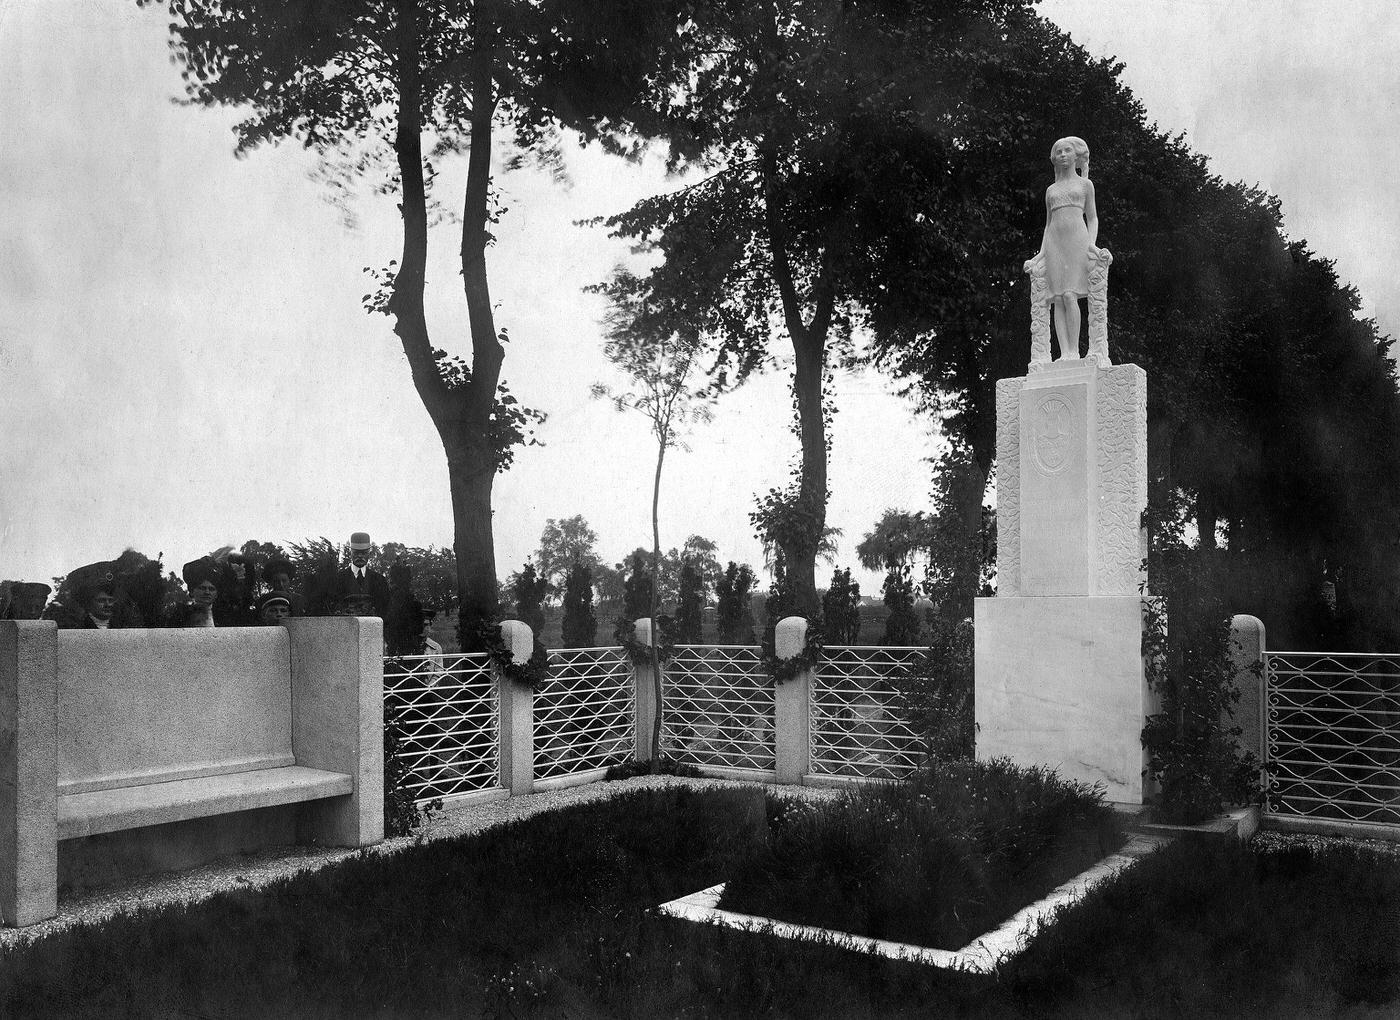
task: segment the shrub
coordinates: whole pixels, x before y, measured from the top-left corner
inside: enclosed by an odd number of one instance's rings
[[[575,563],[568,573],[563,603],[562,640],[566,648],[580,648],[593,647],[596,641],[597,620],[593,602],[592,572],[586,564]]]
[[[400,713],[386,703],[383,734],[383,766],[384,770],[383,791],[385,836],[392,837],[409,835],[430,819],[431,815],[442,808],[441,798],[433,799],[420,806],[415,803],[415,791],[408,786],[412,779],[412,769],[400,756],[405,744],[405,735]]]
[[[527,560],[523,569],[514,579],[512,584],[515,601],[516,617],[530,627],[537,642],[541,639],[545,623],[544,602],[549,593],[550,587],[548,580],[538,576],[533,563]]]
[[[847,791],[834,801],[812,802],[777,796],[769,799],[769,842],[729,879],[721,903],[726,909],[916,944],[955,949],[1007,919],[1015,910],[1070,878],[1121,843],[1121,833],[1100,789],[1064,780],[1045,768],[1021,768],[1004,760],[956,763],[922,771],[906,782],[878,784]]]
[[[861,627],[859,584],[852,580],[850,568],[835,571],[829,588],[822,600],[822,611],[827,640],[833,644],[858,644]]]
[[[707,587],[703,577],[688,557],[683,563],[680,571],[678,604],[675,618],[677,643],[698,644],[703,640],[703,613]]]
[[[722,575],[716,580],[718,644],[757,644],[754,626],[754,619],[751,604],[751,594],[756,578],[751,568],[746,564],[740,565],[731,560]]]
[[[911,646],[919,643],[919,621],[914,602],[914,587],[908,564],[902,562],[891,565],[882,586],[884,602],[890,611],[885,623],[883,644],[896,646]]]

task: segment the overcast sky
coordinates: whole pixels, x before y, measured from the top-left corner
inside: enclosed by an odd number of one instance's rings
[[[0,577],[42,579],[133,546],[175,567],[222,544],[370,531],[376,540],[450,545],[451,516],[442,448],[416,395],[389,319],[363,313],[364,268],[397,258],[401,241],[393,200],[366,194],[353,205],[354,226],[329,202],[310,155],[287,145],[232,158],[234,113],[173,106],[182,84],[167,55],[165,12],[115,0],[0,0],[0,561]],[[1119,56],[1127,82],[1163,129],[1184,132],[1220,173],[1281,195],[1289,231],[1338,264],[1387,333],[1396,331],[1400,209],[1393,182],[1400,145],[1400,79],[1390,47],[1400,35],[1400,6],[1385,0],[1046,0],[1039,9],[1096,54]],[[499,178],[510,209],[488,259],[498,324],[510,331],[504,377],[521,400],[550,414],[540,438],[495,485],[497,562],[503,577],[535,549],[544,520],[582,513],[600,534],[600,553],[611,560],[648,541],[653,448],[643,422],[588,397],[592,381],[616,381],[600,351],[600,302],[580,289],[604,278],[626,249],[574,220],[617,211],[670,184],[659,174],[583,150],[571,153],[567,188],[525,172]],[[779,373],[724,399],[684,451],[667,459],[661,540],[677,546],[692,532],[717,540],[722,558],[762,562],[747,520],[754,493],[786,482],[795,453],[786,383]],[[854,545],[886,506],[925,508],[934,435],[877,375],[838,376],[829,522],[844,530],[837,565],[854,563]],[[468,343],[451,227],[432,238],[428,316],[436,344],[465,354]],[[455,205],[465,167],[447,165],[440,184]],[[1102,209],[1101,237],[1112,248],[1113,210]],[[1063,132],[1093,138],[1092,125],[1066,125]]]

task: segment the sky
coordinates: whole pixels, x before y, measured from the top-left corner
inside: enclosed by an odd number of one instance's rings
[[[41,580],[132,546],[174,567],[224,544],[370,533],[378,541],[450,545],[451,513],[442,447],[416,394],[389,318],[365,314],[360,299],[372,286],[363,269],[397,258],[401,240],[393,199],[364,192],[346,210],[331,203],[314,156],[288,144],[233,158],[235,111],[179,107],[180,71],[169,61],[164,6],[139,11],[130,0],[0,0],[0,573],[0,577]],[[1400,5],[1377,0],[1045,0],[1038,8],[1097,56],[1115,55],[1151,119],[1210,157],[1213,171],[1280,195],[1289,233],[1332,260],[1388,334],[1400,327],[1400,201],[1391,182],[1400,150],[1400,78],[1388,42],[1400,36]],[[591,383],[621,381],[602,354],[602,301],[582,291],[631,256],[623,245],[575,221],[624,210],[639,198],[675,186],[654,162],[638,168],[586,148],[570,151],[566,186],[527,170],[497,176],[508,210],[488,259],[498,324],[510,333],[503,376],[517,397],[550,417],[494,488],[497,568],[504,577],[536,549],[544,521],[582,514],[599,535],[599,553],[611,561],[650,541],[650,489],[655,450],[644,420],[589,396]],[[697,533],[718,542],[721,559],[763,562],[747,519],[756,493],[787,483],[796,451],[786,379],[778,370],[730,395],[667,461],[660,517],[664,547]],[[829,522],[842,530],[834,566],[854,565],[854,547],[886,507],[926,509],[936,431],[886,379],[868,372],[837,374]],[[429,322],[435,344],[465,355],[469,350],[451,226],[430,237]],[[440,192],[454,205],[466,171],[460,162],[443,166]],[[1112,209],[1102,209],[1101,240],[1112,248]],[[1093,140],[1092,124],[1060,131]],[[877,594],[879,578],[863,574],[862,590]]]

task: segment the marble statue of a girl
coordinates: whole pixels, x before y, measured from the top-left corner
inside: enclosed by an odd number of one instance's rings
[[[1042,263],[1035,269],[1043,269],[1046,288],[1041,297],[1053,306],[1056,334],[1060,339],[1062,359],[1078,359],[1081,316],[1078,299],[1091,296],[1091,263],[1107,256],[1095,246],[1099,226],[1093,184],[1089,177],[1089,148],[1083,139],[1072,136],[1056,140],[1049,156],[1055,169],[1055,181],[1045,190],[1046,222],[1040,251],[1031,262]]]

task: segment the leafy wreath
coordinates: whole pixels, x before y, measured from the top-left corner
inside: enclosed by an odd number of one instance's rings
[[[822,622],[819,617],[808,620],[803,649],[795,655],[787,658],[778,658],[773,644],[765,644],[761,660],[764,668],[775,684],[783,684],[796,678],[801,674],[815,669],[820,660],[823,648]]]
[[[650,665],[652,661],[652,647],[638,640],[635,635],[635,621],[625,617],[619,617],[616,622],[614,633],[614,641],[621,646],[633,664],[641,666]],[[652,636],[659,660],[664,663],[674,657],[676,649],[673,634],[672,618],[663,614],[658,614],[652,629]]]
[[[535,639],[533,652],[525,663],[517,663],[510,648],[503,639],[500,624],[484,623],[479,632],[479,638],[493,662],[507,680],[529,686],[534,691],[551,675],[548,651],[539,640]]]

